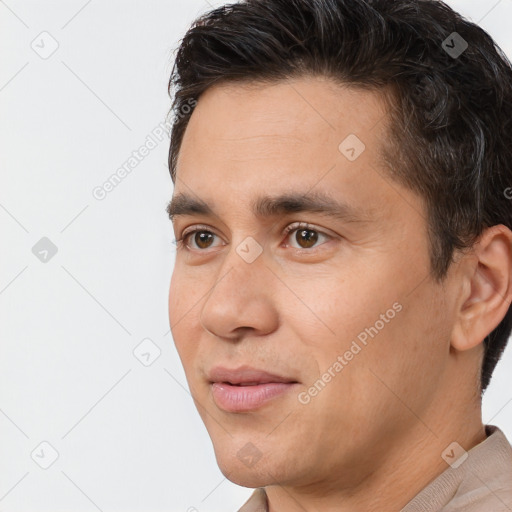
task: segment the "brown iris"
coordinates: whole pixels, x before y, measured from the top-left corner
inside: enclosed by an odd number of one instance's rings
[[[309,248],[313,246],[317,242],[318,238],[318,234],[316,231],[309,229],[302,229],[298,230],[295,236],[297,243],[303,248]]]
[[[194,240],[198,247],[202,249],[208,248],[212,240],[214,235],[211,233],[204,231],[199,231],[194,234]]]

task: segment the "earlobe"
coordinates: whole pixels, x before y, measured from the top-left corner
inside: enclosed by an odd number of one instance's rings
[[[512,300],[512,231],[504,225],[497,225],[485,230],[474,246],[467,260],[462,278],[464,280],[457,322],[453,329],[451,343],[454,348],[461,351],[471,349],[483,341],[501,322],[510,307]]]

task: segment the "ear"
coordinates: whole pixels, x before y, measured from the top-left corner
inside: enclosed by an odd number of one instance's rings
[[[460,351],[471,349],[481,343],[499,324],[506,314],[512,302],[512,230],[501,224],[486,229],[475,244],[470,254],[464,257],[465,261],[462,267],[462,287],[463,291],[457,313],[457,321],[452,332],[451,346]]]

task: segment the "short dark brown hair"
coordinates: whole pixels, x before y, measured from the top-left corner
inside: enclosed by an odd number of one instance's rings
[[[512,183],[512,66],[504,53],[483,29],[466,19],[439,0],[246,0],[214,9],[197,19],[181,41],[169,82],[173,120],[169,153],[169,168],[173,184],[176,178],[176,165],[183,136],[196,103],[203,92],[217,83],[243,81],[275,81],[309,75],[329,77],[338,82],[372,90],[393,90],[392,124],[389,147],[385,154],[390,176],[425,198],[427,205],[431,268],[433,277],[440,282],[446,275],[455,251],[470,248],[487,227],[499,224],[512,228]],[[481,395],[486,390],[512,329],[512,310],[510,306],[505,318],[484,340],[485,353],[481,371]]]

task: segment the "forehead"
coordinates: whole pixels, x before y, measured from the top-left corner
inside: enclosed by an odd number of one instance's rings
[[[365,139],[367,150],[377,149],[382,129],[387,116],[387,111],[383,94],[338,84],[324,77],[303,77],[266,84],[258,82],[221,84],[210,88],[201,96],[185,130],[178,162],[178,169],[184,161],[196,158],[221,159],[235,161],[263,158],[298,157],[321,148],[330,150],[328,154],[336,157],[339,143],[351,134],[356,134]]]
[[[386,102],[382,94],[337,84],[326,78],[304,77],[267,84],[259,83],[229,83],[211,87],[200,97],[184,135],[177,163],[175,194],[186,193],[202,197],[222,196],[223,200],[252,202],[255,196],[283,194],[291,189],[306,194],[309,190],[343,193],[346,200],[354,198],[361,201],[378,198],[375,189],[376,181],[381,181],[375,169],[383,173],[380,150],[387,138],[388,115]]]

